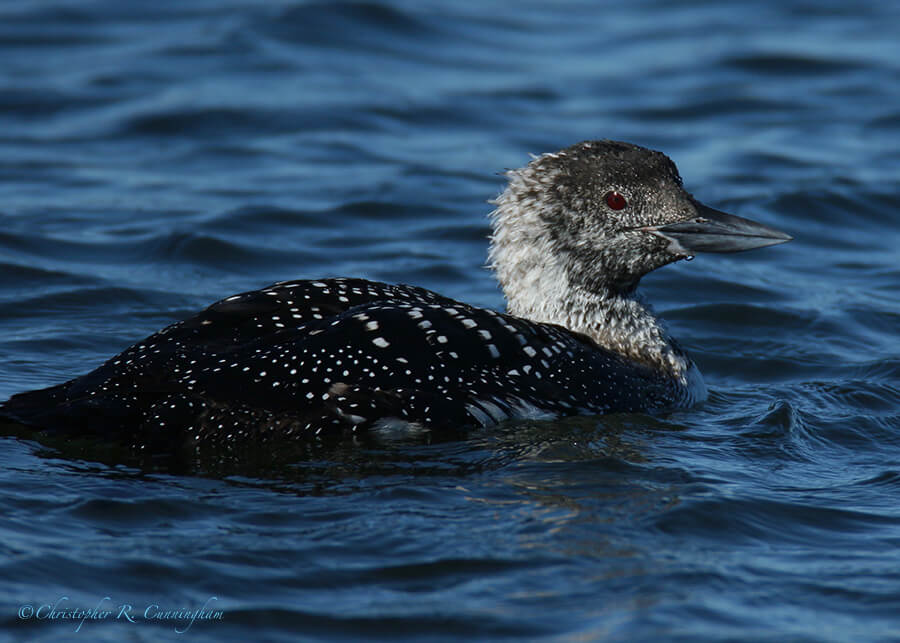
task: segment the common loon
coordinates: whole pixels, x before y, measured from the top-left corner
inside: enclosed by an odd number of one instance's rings
[[[675,164],[664,154],[627,143],[605,140],[584,142],[536,157],[522,169],[507,171],[508,185],[494,202],[489,258],[509,305],[507,314],[463,304],[422,288],[353,279],[288,281],[223,299],[189,319],[172,324],[122,352],[91,372],[51,388],[17,394],[0,407],[0,417],[69,435],[91,434],[115,437],[138,448],[228,444],[243,439],[258,441],[354,435],[399,427],[419,432],[450,433],[513,418],[642,411],[687,406],[705,398],[706,390],[697,368],[635,291],[641,277],[655,269],[701,252],[734,252],[786,242],[792,237],[766,226],[704,206],[685,190]]]

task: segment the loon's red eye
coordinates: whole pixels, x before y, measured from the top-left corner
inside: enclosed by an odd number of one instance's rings
[[[627,201],[623,195],[616,191],[611,191],[606,194],[606,202],[609,207],[614,210],[623,210],[627,205]]]

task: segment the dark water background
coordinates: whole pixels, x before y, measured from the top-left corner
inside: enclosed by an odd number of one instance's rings
[[[376,2],[25,0],[0,4],[0,398],[82,374],[131,342],[219,298],[281,279],[345,275],[418,284],[478,305],[504,305],[485,263],[488,200],[503,186],[497,171],[586,138],[618,138],[664,150],[677,161],[689,189],[709,204],[783,228],[797,238],[792,244],[736,256],[708,256],[664,269],[644,280],[643,290],[698,362],[712,393],[702,407],[658,417],[636,415],[508,426],[458,442],[329,453],[258,471],[177,473],[90,461],[10,436],[0,440],[0,636],[11,640],[171,641],[414,640],[651,640],[900,641],[900,249],[900,3],[824,0],[772,3],[666,2]],[[213,597],[224,620],[200,622],[127,622],[123,618],[83,623],[18,618],[23,606],[58,602],[67,607],[121,606],[196,609]]]

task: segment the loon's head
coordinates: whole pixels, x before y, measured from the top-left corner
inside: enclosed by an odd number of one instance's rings
[[[587,292],[594,298],[626,297],[632,294],[642,276],[655,269],[700,252],[736,252],[790,241],[791,237],[764,225],[704,206],[685,190],[675,164],[664,154],[631,144],[606,140],[582,142],[558,152],[535,157],[526,167],[508,172],[509,185],[494,202],[490,260],[506,295],[511,313],[544,321],[557,321],[544,310],[555,297],[568,297]]]

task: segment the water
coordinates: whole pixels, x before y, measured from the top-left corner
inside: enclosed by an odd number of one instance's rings
[[[688,187],[706,203],[785,229],[795,242],[738,256],[705,256],[660,270],[643,281],[643,290],[698,362],[712,393],[706,405],[662,416],[615,416],[507,426],[460,441],[292,454],[259,454],[241,469],[209,462],[188,471],[131,464],[11,437],[0,438],[0,637],[16,641],[467,640],[703,640],[884,641],[900,639],[900,379],[898,233],[900,154],[900,12],[893,2],[667,3],[305,2],[202,1],[171,3],[45,0],[2,4],[0,23],[0,398],[82,374],[128,344],[218,298],[280,279],[344,275],[414,283],[481,306],[503,307],[485,263],[488,200],[503,186],[497,172],[582,139],[610,137],[662,149],[676,160]],[[19,619],[19,609],[63,600],[61,607],[111,609],[104,620]],[[223,618],[189,621],[144,618],[144,610],[194,610],[206,604]],[[118,614],[130,604],[135,623]]]

